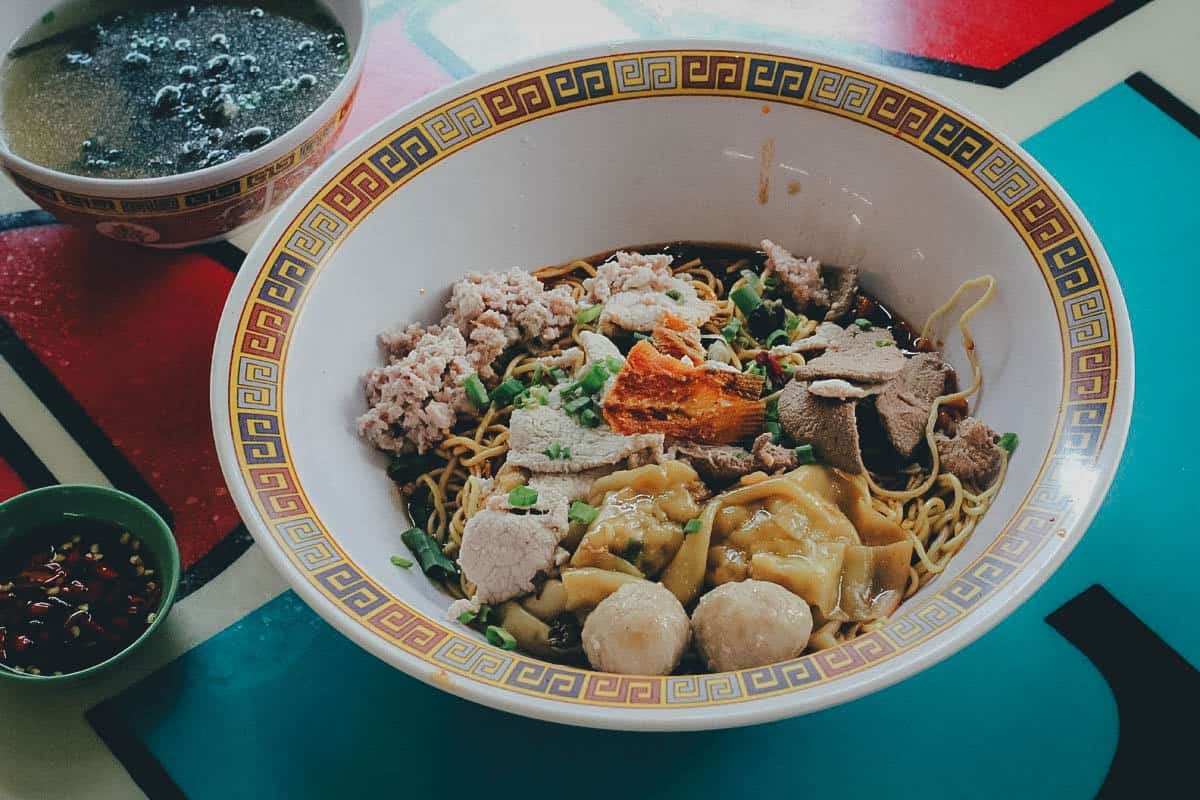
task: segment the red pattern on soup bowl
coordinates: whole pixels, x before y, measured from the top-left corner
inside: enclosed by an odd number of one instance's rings
[[[14,154],[0,138],[0,165],[27,196],[62,222],[90,229],[110,238],[160,248],[178,248],[226,238],[239,228],[280,206],[303,179],[330,156],[351,108],[363,68],[368,19],[367,0],[321,0],[345,32],[352,56],[345,74],[322,104],[293,128],[250,153],[215,166],[176,175],[142,179],[110,179],[81,176],[50,169]],[[40,24],[47,12],[61,5],[61,0],[27,3],[0,18],[0,41],[14,42],[33,26]]]

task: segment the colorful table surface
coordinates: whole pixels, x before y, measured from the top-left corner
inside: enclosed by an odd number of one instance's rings
[[[120,674],[53,695],[0,685],[0,797],[317,797],[364,794],[384,786],[414,794],[530,791],[554,771],[535,764],[536,752],[556,751],[563,764],[608,763],[553,789],[586,796],[710,796],[747,786],[844,796],[1060,797],[1123,796],[1132,786],[1170,788],[1187,766],[1178,732],[1200,712],[1197,543],[1190,512],[1200,432],[1178,424],[1179,401],[1200,390],[1193,364],[1192,299],[1200,288],[1200,256],[1187,239],[1200,227],[1200,69],[1200,5],[1191,0],[988,0],[967,4],[946,0],[546,0],[372,0],[373,29],[364,81],[346,137],[453,79],[536,53],[596,41],[668,35],[709,35],[824,48],[894,67],[966,105],[1025,144],[1070,191],[1100,233],[1124,287],[1135,331],[1138,391],[1129,445],[1111,494],[1082,544],[1045,588],[1000,627],[949,661],[878,695],[821,714],[749,730],[657,737],[573,731],[472,706],[395,673],[337,636],[291,595],[246,533],[222,483],[207,417],[207,365],[221,304],[255,230],[217,246],[172,254],[135,250],[56,223],[5,181],[0,194],[0,499],[54,481],[116,485],[147,499],[172,519],[186,568],[182,599],[159,637]]]

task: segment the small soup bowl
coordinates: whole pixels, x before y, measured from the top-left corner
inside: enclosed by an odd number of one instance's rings
[[[120,651],[100,662],[84,669],[59,675],[31,674],[0,665],[0,681],[18,681],[30,684],[62,684],[92,677],[109,670],[143,645],[164,622],[173,604],[180,580],[181,566],[179,551],[171,529],[158,513],[138,498],[115,489],[88,485],[54,485],[20,494],[0,504],[0,553],[20,544],[20,540],[45,528],[78,520],[101,522],[126,531],[141,540],[143,549],[156,566],[162,591],[159,606],[155,612],[155,619],[147,625],[145,631]]]
[[[321,105],[290,130],[250,153],[214,166],[182,174],[142,179],[94,178],[65,173],[32,162],[13,153],[0,135],[0,165],[26,195],[61,221],[94,230],[110,238],[160,248],[177,248],[223,239],[278,206],[331,153],[351,107],[363,68],[368,17],[366,0],[320,0],[336,21],[344,28],[352,56],[345,75]],[[15,42],[31,31],[53,35],[54,17],[47,13],[62,5],[62,0],[42,0],[11,9],[0,20],[0,41]]]

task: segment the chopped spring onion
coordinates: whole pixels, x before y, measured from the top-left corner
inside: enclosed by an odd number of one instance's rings
[[[683,295],[681,291],[674,289],[672,289],[665,292],[667,297],[673,300],[677,303],[681,303],[683,299]]]
[[[1000,437],[999,446],[1005,450],[1011,455],[1017,447],[1019,442],[1018,435],[1013,432],[1007,432]]]
[[[854,324],[862,330],[866,330],[872,327],[872,323],[868,320],[864,318],[858,318],[854,320]]]
[[[764,420],[779,422],[778,403],[778,399],[774,399],[766,402],[765,405]]]
[[[785,330],[790,333],[798,328],[800,324],[800,317],[787,311],[785,318]]]
[[[698,518],[692,518],[684,526],[684,533],[685,535],[699,532],[702,528],[702,521]]]
[[[559,368],[554,368],[550,373],[551,376],[557,384],[566,383],[569,379],[569,377],[563,369]]]
[[[410,568],[414,565],[412,561],[397,555],[391,556],[390,561],[393,565],[406,569]]]
[[[524,485],[516,487],[509,492],[507,498],[510,505],[514,507],[529,507],[534,505],[538,499],[538,494],[537,490]]]
[[[581,524],[588,525],[595,520],[599,513],[599,509],[584,502],[580,501],[574,501],[571,505],[568,514],[569,521],[576,522]]]
[[[790,335],[784,330],[779,330],[777,329],[768,336],[765,343],[768,348],[775,346],[776,343],[785,344],[790,343]]]
[[[443,580],[457,577],[459,573],[458,565],[445,555],[437,541],[422,529],[413,527],[400,534],[404,544],[411,550],[424,573],[434,579]]]
[[[619,357],[610,355],[605,358],[604,363],[611,374],[616,374],[624,367],[624,361]]]
[[[600,391],[604,386],[609,376],[609,372],[603,364],[596,363],[587,371],[579,381],[579,385],[586,394],[590,395],[594,395]]]
[[[534,386],[517,396],[515,400],[516,404],[523,408],[529,409],[547,404],[549,399],[549,390],[543,386]]]
[[[730,297],[742,313],[748,316],[753,310],[761,305],[763,301],[757,292],[750,285],[744,285],[739,287],[731,292]]]
[[[525,386],[521,381],[514,377],[509,377],[502,382],[495,388],[491,394],[491,399],[499,406],[504,406],[509,404],[515,398],[525,390]]]
[[[493,608],[487,604],[480,604],[478,610],[474,611],[464,611],[457,617],[458,621],[464,624],[469,624],[476,621],[480,624],[486,624]]]
[[[487,391],[477,374],[472,373],[465,380],[463,385],[467,396],[471,403],[481,410],[487,407],[489,400],[489,396]]]
[[[633,334],[633,338],[635,343],[641,341],[651,339],[648,335],[639,331],[635,331]]]
[[[741,330],[742,325],[740,320],[736,318],[732,318],[722,329],[721,334],[728,343],[732,344]]]
[[[889,339],[880,339],[875,342],[876,346],[880,348],[887,347],[896,345],[894,341]]]
[[[780,423],[776,421],[766,421],[764,424],[764,430],[772,435],[772,441],[777,444],[782,439],[782,428]]]
[[[802,465],[816,463],[815,453],[811,444],[796,446],[794,450],[798,463]]]
[[[596,304],[578,311],[575,316],[575,322],[582,325],[590,324],[596,322],[600,317],[603,306],[602,304]]]
[[[486,637],[489,643],[502,649],[507,650],[514,650],[517,644],[516,639],[506,630],[502,627],[494,625],[488,625],[486,629]]]
[[[582,396],[570,400],[564,404],[563,409],[570,415],[576,415],[593,404],[592,398],[587,396]]]
[[[772,294],[776,292],[779,286],[779,279],[777,273],[771,273],[771,274],[762,279],[762,288],[764,293],[768,294]]]
[[[753,288],[756,292],[762,290],[762,281],[759,275],[748,269],[744,269],[740,271],[740,275],[746,280],[747,285]]]
[[[594,408],[590,407],[585,409],[580,413],[579,420],[580,424],[585,427],[592,428],[598,427],[600,421],[600,417]]]
[[[556,442],[542,452],[551,460],[566,460],[571,458],[569,447],[563,447],[560,443]]]
[[[749,362],[743,371],[747,374],[757,375],[766,378],[766,370],[765,366],[754,362]]]

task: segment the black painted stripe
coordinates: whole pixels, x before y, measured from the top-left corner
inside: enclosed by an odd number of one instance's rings
[[[1148,4],[1151,0],[1117,0],[1025,53],[993,73],[998,80],[988,85],[1005,87],[1034,71],[1094,35]]]
[[[1126,79],[1125,83],[1194,135],[1200,137],[1200,113],[1193,109],[1160,84],[1144,73],[1139,71]]]
[[[0,315],[0,354],[107,478],[117,488],[139,497],[162,515],[169,525],[173,525],[173,514],[165,502],[141,475],[133,465],[112,443],[110,439],[35,354],[20,338],[4,318]]]
[[[245,258],[245,252],[231,242],[223,240],[217,242],[190,248],[194,251],[201,253],[219,263],[227,269],[235,273],[239,270]]]
[[[1194,747],[1191,733],[1200,714],[1200,673],[1122,603],[1100,585],[1093,585],[1046,617],[1046,621],[1076,647],[1093,663],[1110,687],[1117,704],[1119,720],[1118,747],[1098,796],[1108,798],[1154,796],[1153,788],[1195,786]]]
[[[86,719],[149,800],[186,800],[186,795],[144,743],[128,725],[118,709],[119,696],[103,702],[85,712]]]
[[[59,483],[53,474],[0,412],[0,456],[15,472],[29,490]]]
[[[244,524],[239,523],[231,532],[222,539],[206,554],[191,565],[182,575],[177,593],[177,600],[187,596],[204,585],[222,572],[247,551],[254,541]]]
[[[887,65],[999,88],[1007,87],[1092,36],[1148,4],[1151,0],[1117,0],[1019,56],[998,69],[991,69],[945,60],[914,55],[899,51],[866,47],[846,47],[851,54]]]

